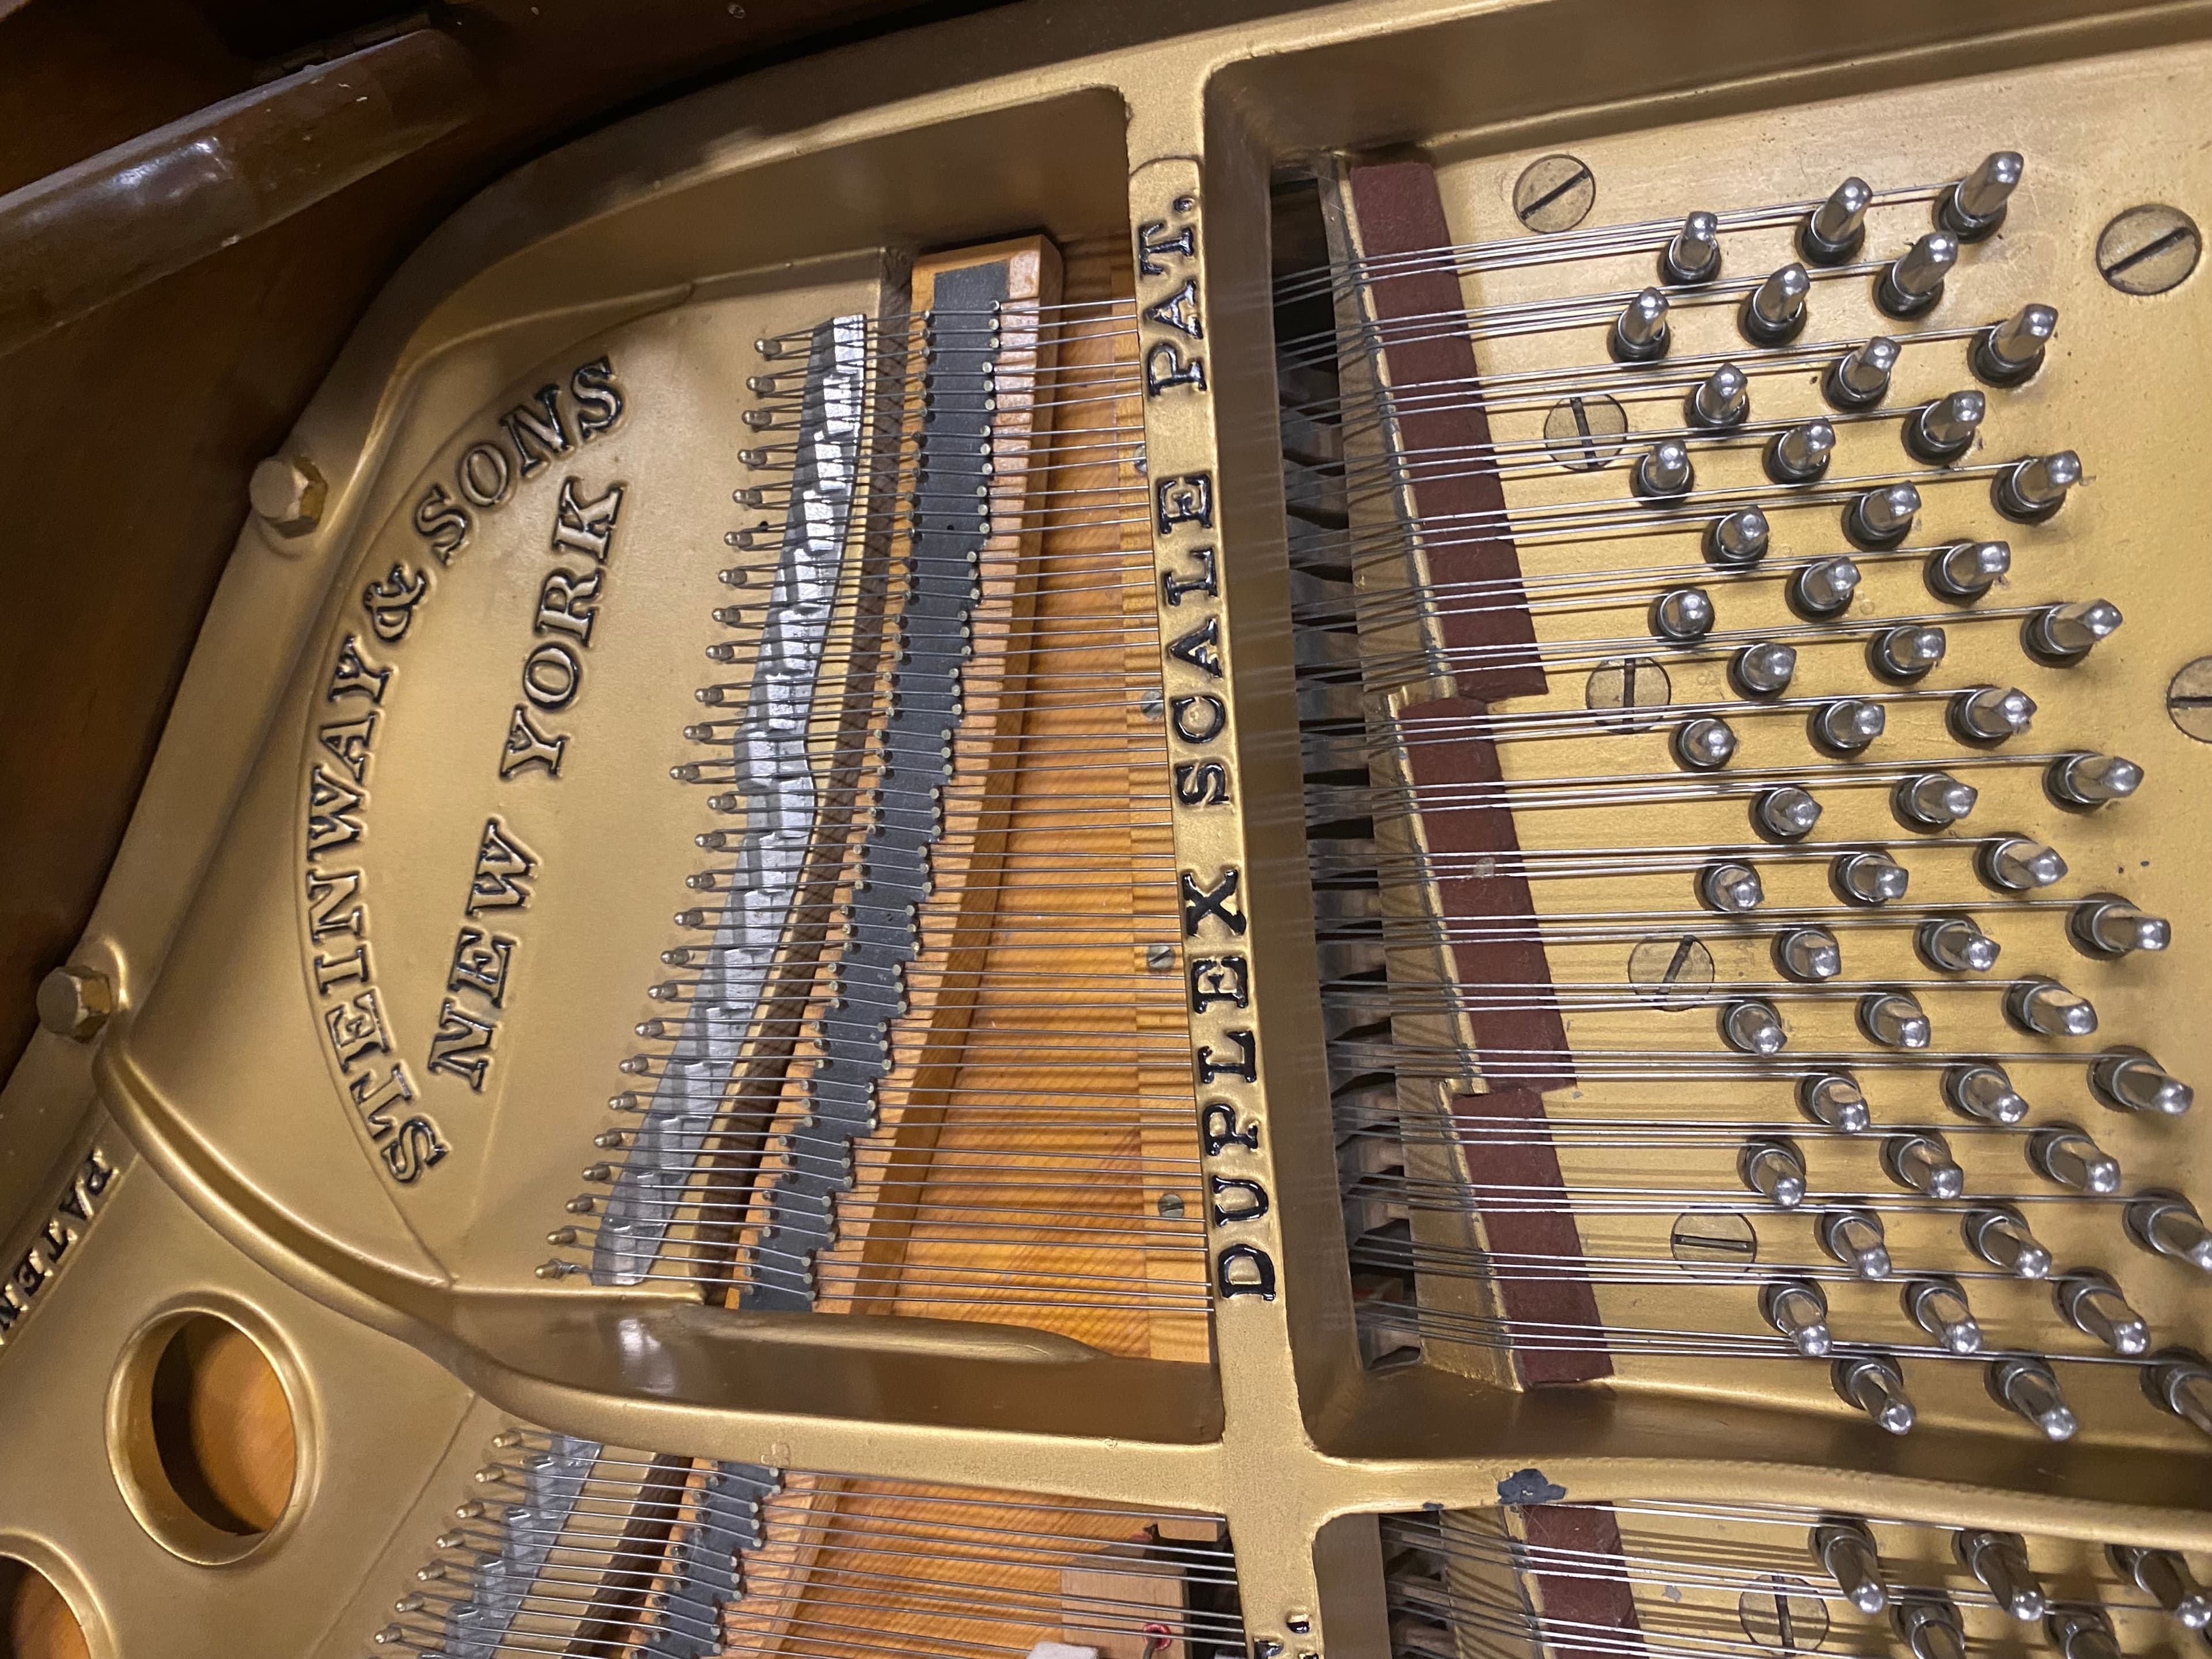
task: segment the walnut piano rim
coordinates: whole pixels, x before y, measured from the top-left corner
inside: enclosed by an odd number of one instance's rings
[[[1208,872],[1240,860],[1255,942],[1279,966],[1255,977],[1278,1296],[1230,1308],[1210,1366],[1109,1358],[1013,1328],[739,1314],[552,1284],[459,1290],[409,1245],[386,1205],[379,1251],[334,1235],[303,1187],[284,1203],[240,1175],[201,1107],[209,1092],[254,1088],[253,1045],[196,1060],[188,1015],[155,1042],[150,1010],[165,996],[240,1000],[220,951],[197,988],[167,981],[185,908],[213,861],[286,665],[253,643],[309,634],[341,551],[410,508],[420,463],[521,374],[596,334],[704,301],[792,290],[791,261],[865,282],[874,247],[959,245],[1036,227],[1068,243],[1174,218],[1176,200],[1199,198],[1207,295],[1261,294],[1269,169],[1314,150],[1395,144],[1414,134],[1498,167],[1560,134],[1618,134],[1671,120],[1680,88],[1709,84],[1737,112],[2124,48],[2197,52],[2208,9],[2022,8],[1999,35],[1966,8],[1899,7],[1802,18],[1779,40],[1749,39],[1715,5],[1624,52],[1594,6],[1347,5],[1174,39],[1175,9],[1125,11],[1127,52],[1045,66],[1045,19],[1021,12],[951,26],[945,59],[877,48],[700,95],[552,156],[450,224],[387,291],[287,446],[313,459],[331,489],[321,524],[302,535],[250,520],[122,857],[77,962],[107,976],[119,1006],[93,1047],[42,1036],[9,1084],[9,1125],[26,1136],[9,1212],[42,1220],[96,1133],[115,1171],[111,1199],[0,1358],[0,1403],[15,1421],[48,1422],[0,1513],[0,1547],[58,1583],[102,1659],[160,1598],[229,1596],[232,1614],[293,1571],[364,1586],[347,1609],[260,1608],[287,1650],[349,1651],[430,1530],[428,1462],[460,1469],[492,1407],[622,1443],[847,1471],[1218,1508],[1231,1516],[1258,1632],[1309,1620],[1317,1651],[1345,1589],[1323,1524],[1334,1516],[1486,1504],[1529,1468],[1575,1495],[1729,1497],[1750,1482],[1815,1502],[2140,1544],[2212,1545],[2201,1457],[2038,1446],[2016,1435],[1941,1435],[1905,1451],[1848,1419],[1590,1390],[1564,1398],[1494,1390],[1433,1372],[1365,1376],[1355,1355],[1326,1117],[1303,837],[1265,805],[1297,791],[1269,342],[1252,308],[1218,302],[1209,321],[1218,412],[1201,421],[1158,412],[1148,432],[1155,466],[1217,467],[1240,811],[1188,844]],[[104,1407],[114,1358],[152,1321],[196,1301],[265,1340],[301,1437],[295,1505],[220,1585],[149,1540],[109,1480]],[[398,1541],[367,1575],[335,1512],[392,1516]],[[1547,44],[1555,27],[1591,33],[1601,53],[1572,67]],[[56,1520],[39,1498],[89,1487],[82,1514]],[[134,1587],[108,1578],[101,1539],[143,1571]],[[2163,178],[2113,185],[2129,200],[2187,192]],[[331,1106],[323,1077],[270,1112]],[[173,1088],[163,1060],[206,1069],[195,1088]],[[441,1451],[411,1463],[389,1449],[431,1440]]]

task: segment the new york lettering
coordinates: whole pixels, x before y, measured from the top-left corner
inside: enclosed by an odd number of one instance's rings
[[[480,516],[500,509],[513,495],[519,481],[528,482],[548,471],[554,461],[616,428],[625,410],[624,398],[609,358],[603,356],[573,368],[565,383],[548,383],[501,416],[495,431],[466,447],[457,457],[450,479],[432,483],[418,500],[412,515],[412,526],[430,553],[447,564],[469,542]]]

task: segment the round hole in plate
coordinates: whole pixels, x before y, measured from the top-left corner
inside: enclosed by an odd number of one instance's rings
[[[208,1311],[168,1315],[142,1330],[127,1348],[108,1400],[111,1455],[123,1494],[147,1531],[175,1554],[205,1565],[234,1560],[254,1548],[285,1514],[295,1489],[299,1459],[294,1414],[283,1379],[260,1342],[233,1322]]]
[[[38,1569],[14,1558],[0,1556],[0,1659],[88,1659],[88,1645],[79,1623],[60,1591]]]

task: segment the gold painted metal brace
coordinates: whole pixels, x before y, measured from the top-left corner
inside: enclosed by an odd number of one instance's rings
[[[2192,537],[2212,507],[2193,441],[2211,362],[2202,297],[2212,6],[1881,4],[1766,19],[1695,3],[1642,27],[1580,0],[1370,0],[1194,28],[1171,7],[1120,7],[1073,58],[1058,12],[1011,7],[701,91],[556,150],[469,204],[401,268],[269,465],[99,908],[0,1102],[0,1417],[12,1430],[0,1504],[0,1654],[1134,1659],[2056,1651],[2069,1659],[2194,1651],[2212,1617],[2212,1153],[2197,1113],[2212,903],[2194,806],[2212,786],[2212,592]]]

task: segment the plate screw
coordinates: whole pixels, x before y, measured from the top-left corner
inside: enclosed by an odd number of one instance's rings
[[[302,457],[280,456],[266,459],[254,468],[249,484],[249,499],[254,511],[283,536],[297,536],[313,528],[322,515],[327,495],[325,482],[313,464]]]
[[[1607,659],[1592,671],[1586,684],[1586,707],[1593,710],[1620,710],[1656,709],[1669,703],[1672,684],[1664,666],[1650,657]],[[1629,714],[1601,723],[1628,731],[1648,731],[1658,724],[1658,716]]]
[[[1708,947],[1692,935],[1643,939],[1632,949],[1627,969],[1629,981],[1662,1008],[1677,1011],[1698,1005],[1700,990],[1714,982],[1715,964]]]
[[[2153,204],[2130,208],[2112,219],[2100,234],[2096,248],[2096,264],[2107,283],[2119,291],[2136,295],[2155,295],[2174,289],[2194,270],[2202,252],[2202,236],[2198,227],[2188,215],[2169,205]]]
[[[103,1027],[114,1011],[113,988],[107,976],[97,970],[71,965],[57,968],[46,975],[39,990],[35,1004],[41,1025],[48,1031],[79,1042],[88,1042]]]
[[[2171,680],[2166,696],[2166,705],[2171,719],[2184,733],[2200,742],[2212,743],[2212,655],[2197,659],[2185,665]]]
[[[1757,1261],[1757,1237],[1749,1221],[1734,1211],[1707,1210],[1686,1212],[1677,1218],[1670,1236],[1670,1249],[1675,1260],[1686,1267],[1748,1270]]]
[[[1594,205],[1595,192],[1595,177],[1581,159],[1564,153],[1540,157],[1523,171],[1514,186],[1514,210],[1525,227],[1544,234],[1569,230],[1582,222]]]
[[[1547,416],[1543,434],[1553,460],[1572,471],[1595,471],[1607,466],[1623,449],[1628,423],[1623,407],[1611,397],[1576,395],[1555,404]]]

